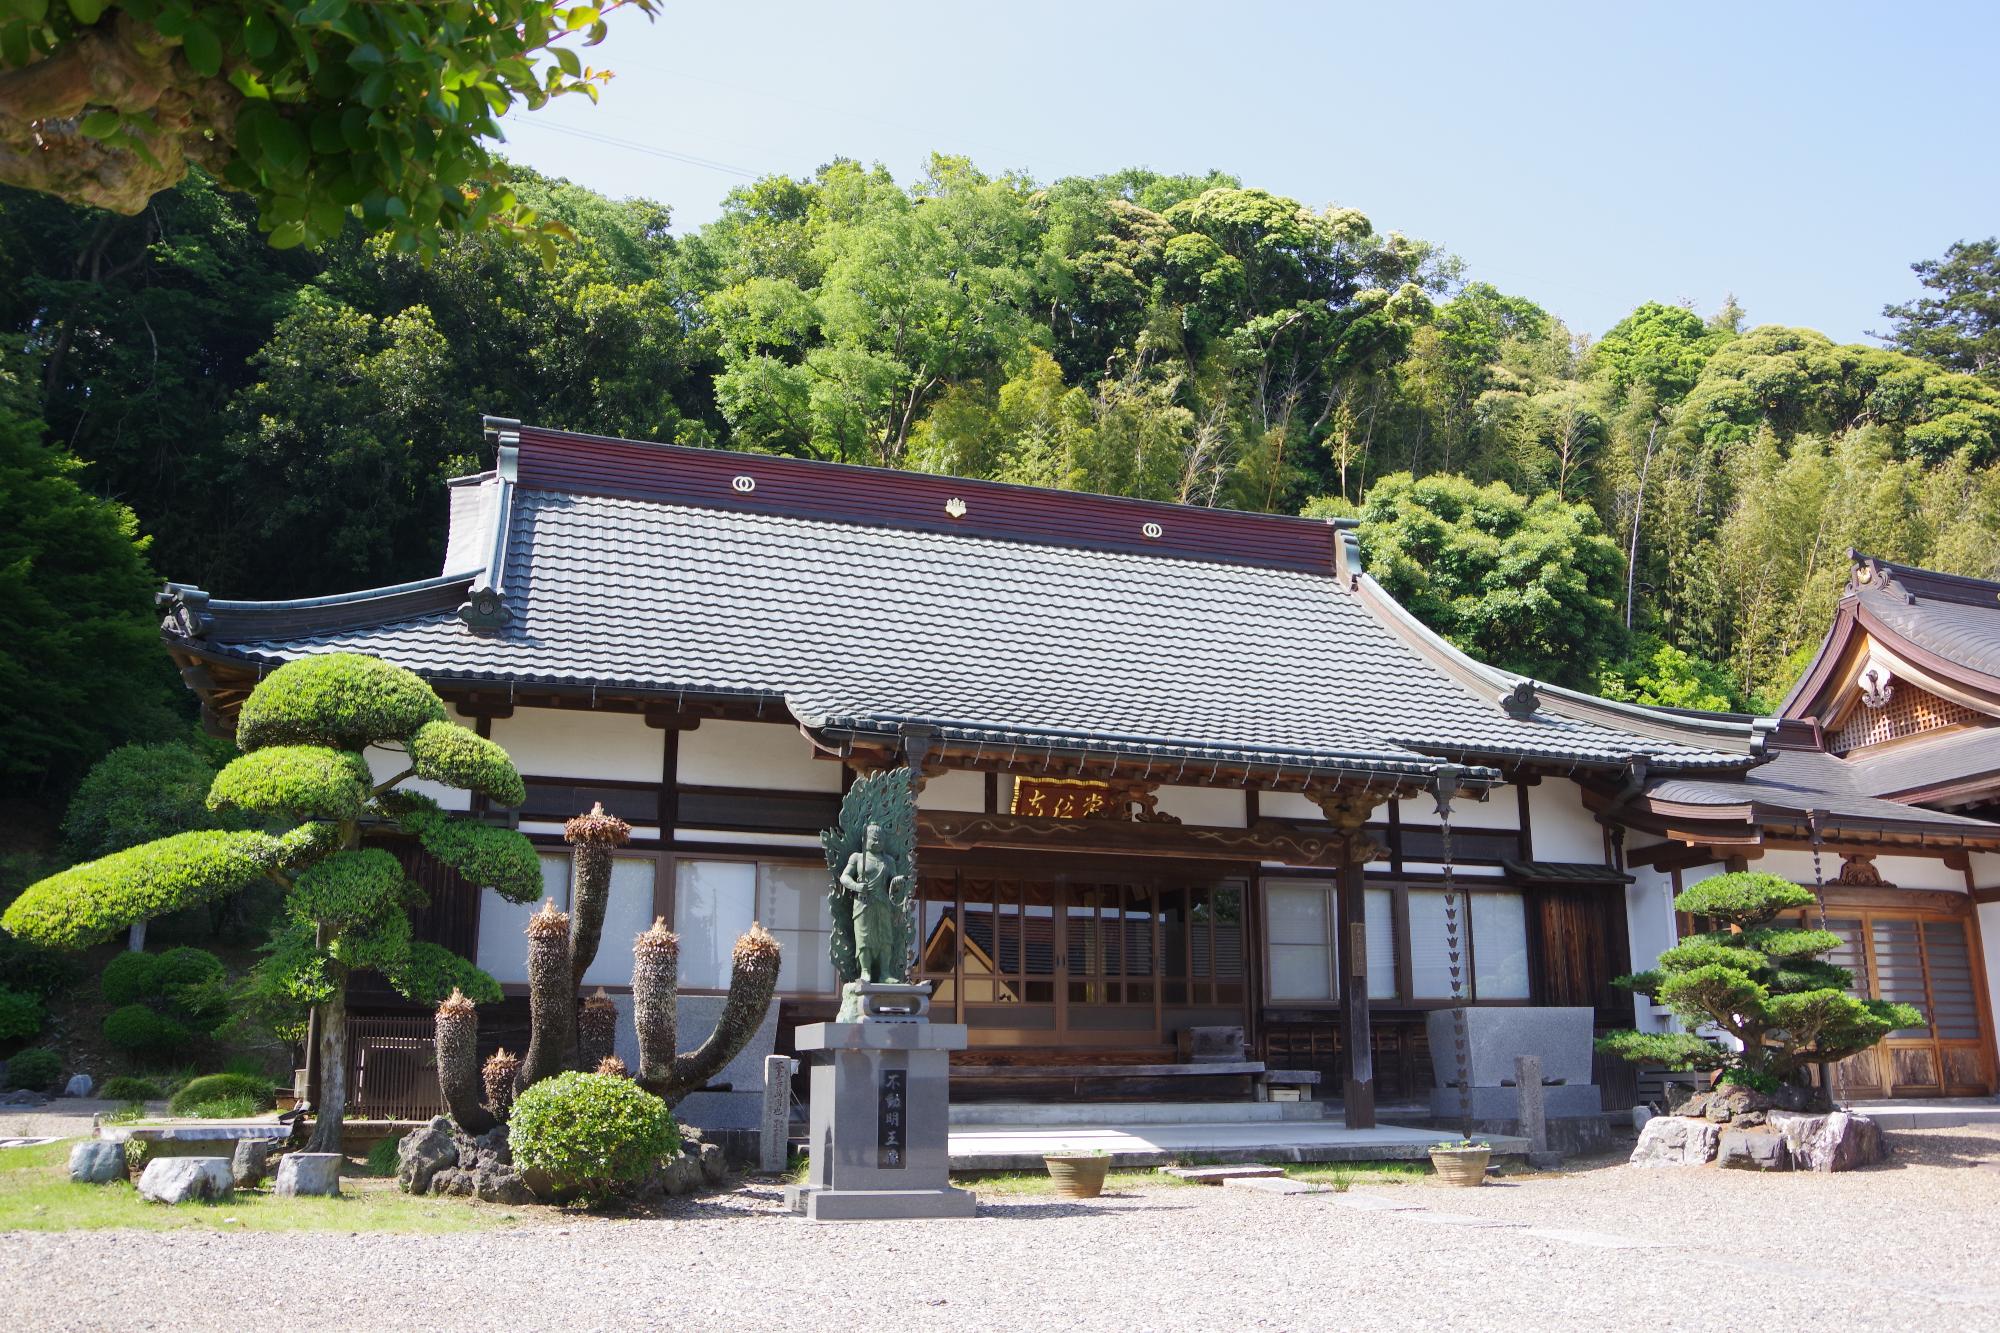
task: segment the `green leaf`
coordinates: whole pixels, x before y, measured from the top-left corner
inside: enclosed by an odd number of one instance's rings
[[[575,51],[565,47],[559,47],[554,49],[553,53],[557,63],[563,71],[572,77],[580,77],[582,68],[581,62]]]
[[[79,23],[88,25],[97,23],[109,0],[67,0],[67,7]]]
[[[204,23],[195,21],[190,23],[183,37],[183,52],[196,73],[205,78],[213,78],[220,72],[222,60],[222,44],[216,33]]]
[[[86,137],[94,139],[104,139],[118,130],[122,123],[122,119],[118,112],[109,109],[99,108],[88,113],[82,120],[78,130]]]
[[[244,47],[246,53],[254,59],[262,59],[270,55],[276,48],[279,36],[277,27],[264,12],[253,10],[245,20]]]

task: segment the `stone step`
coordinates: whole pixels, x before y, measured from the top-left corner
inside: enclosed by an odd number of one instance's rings
[[[1219,1185],[1235,1179],[1283,1178],[1284,1171],[1282,1167],[1248,1164],[1192,1167],[1170,1166],[1159,1168],[1160,1173],[1186,1182],[1207,1185]]]

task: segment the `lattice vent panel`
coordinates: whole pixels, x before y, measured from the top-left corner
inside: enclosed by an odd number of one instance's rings
[[[1844,754],[1853,749],[1947,727],[1980,721],[1982,716],[1971,709],[1899,680],[1894,683],[1891,697],[1882,708],[1873,709],[1861,704],[1832,738],[1831,748],[1835,754]]]

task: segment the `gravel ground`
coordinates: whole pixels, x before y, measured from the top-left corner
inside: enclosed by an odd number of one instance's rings
[[[676,1325],[693,1329],[1014,1326],[1105,1329],[1407,1327],[1411,1328],[1792,1327],[1975,1329],[2000,1328],[2000,1131],[1967,1129],[1896,1133],[1897,1161],[1886,1169],[1832,1177],[1629,1170],[1612,1163],[1455,1191],[1427,1183],[1358,1186],[1352,1193],[1277,1197],[1230,1189],[1161,1185],[1088,1203],[994,1197],[973,1221],[810,1225],[781,1214],[776,1188],[756,1185],[644,1220],[575,1219],[493,1233],[444,1237],[221,1232],[17,1234],[0,1238],[0,1329],[166,1329],[265,1326],[289,1329],[561,1329],[566,1333]]]

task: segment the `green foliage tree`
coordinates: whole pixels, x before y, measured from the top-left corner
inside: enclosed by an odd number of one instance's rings
[[[1461,477],[1439,473],[1420,479],[1397,473],[1375,482],[1359,511],[1361,543],[1370,573],[1419,618],[1465,651],[1502,667],[1555,683],[1589,685],[1591,665],[1616,651],[1623,640],[1614,602],[1620,575],[1619,554],[1586,504],[1566,504],[1549,492],[1530,500],[1497,481],[1481,488]]]
[[[1607,698],[1669,707],[1715,711],[1744,711],[1749,703],[1738,693],[1726,670],[1716,664],[1700,660],[1669,644],[1650,638],[1641,641],[1629,657],[1598,672],[1597,692]]]
[[[1813,891],[1764,872],[1733,872],[1702,880],[1676,896],[1675,909],[1718,923],[1718,930],[1690,936],[1661,954],[1656,970],[1617,979],[1618,986],[1649,995],[1672,1011],[1691,1031],[1676,1033],[1615,1032],[1599,1040],[1600,1050],[1631,1060],[1678,1070],[1721,1069],[1723,1080],[1771,1093],[1813,1064],[1838,1061],[1871,1048],[1894,1029],[1923,1026],[1924,1016],[1910,1005],[1852,997],[1853,974],[1823,959],[1842,945],[1839,937],[1828,931],[1775,924],[1780,917],[1814,904]],[[1733,1048],[1695,1034],[1710,1027],[1734,1039]]]
[[[490,148],[502,138],[498,118],[516,104],[535,110],[555,97],[582,92],[594,100],[609,72],[585,66],[575,49],[604,39],[607,12],[627,6],[653,16],[658,0],[427,0],[36,0],[0,15],[0,181],[130,215],[199,166],[256,201],[260,229],[280,248],[329,240],[354,217],[407,253],[430,252],[440,234],[494,227],[551,244],[549,226],[500,180]]]
[[[210,810],[206,803],[208,789],[228,757],[224,746],[203,736],[188,739],[120,746],[93,765],[72,796],[63,819],[64,851],[73,859],[93,859],[175,833],[240,824]]]
[[[321,1090],[312,1150],[338,1151],[346,1095],[346,980],[355,971],[373,967],[405,996],[433,1003],[456,987],[477,998],[499,998],[492,978],[442,947],[413,940],[407,908],[420,899],[393,854],[361,845],[363,820],[396,823],[469,881],[516,901],[529,901],[541,888],[539,864],[528,841],[515,831],[453,818],[427,797],[400,788],[410,778],[470,789],[505,807],[524,799],[521,779],[501,748],[477,736],[443,738],[447,710],[432,689],[415,674],[369,657],[330,654],[292,662],[267,675],[240,707],[236,736],[243,753],[216,777],[207,799],[214,810],[236,810],[284,830],[197,831],[167,837],[88,862],[31,885],[0,917],[0,927],[40,943],[76,948],[97,942],[132,922],[231,894],[266,879],[285,891],[287,918],[265,963],[295,998],[315,1006]],[[362,751],[371,747],[404,754],[408,766],[381,782],[374,781]]]
[[[1937,294],[1885,307],[1883,314],[1895,322],[1887,339],[1899,349],[1944,367],[2000,383],[2000,239],[1990,237],[1975,241],[1960,241],[1949,246],[1943,258],[1919,261],[1911,266],[1924,287]]]
[[[0,788],[16,793],[65,791],[95,759],[120,742],[162,735],[176,728],[169,704],[172,674],[159,650],[148,612],[156,586],[133,512],[84,489],[81,462],[44,444],[13,357],[0,357],[0,690],[21,704],[0,715]]]
[[[1710,325],[1685,307],[1645,302],[1605,333],[1590,351],[1589,367],[1604,378],[1615,391],[1622,393],[1634,386],[1644,386],[1657,402],[1676,403],[1692,389],[1716,349],[1735,335],[1734,318]]]

